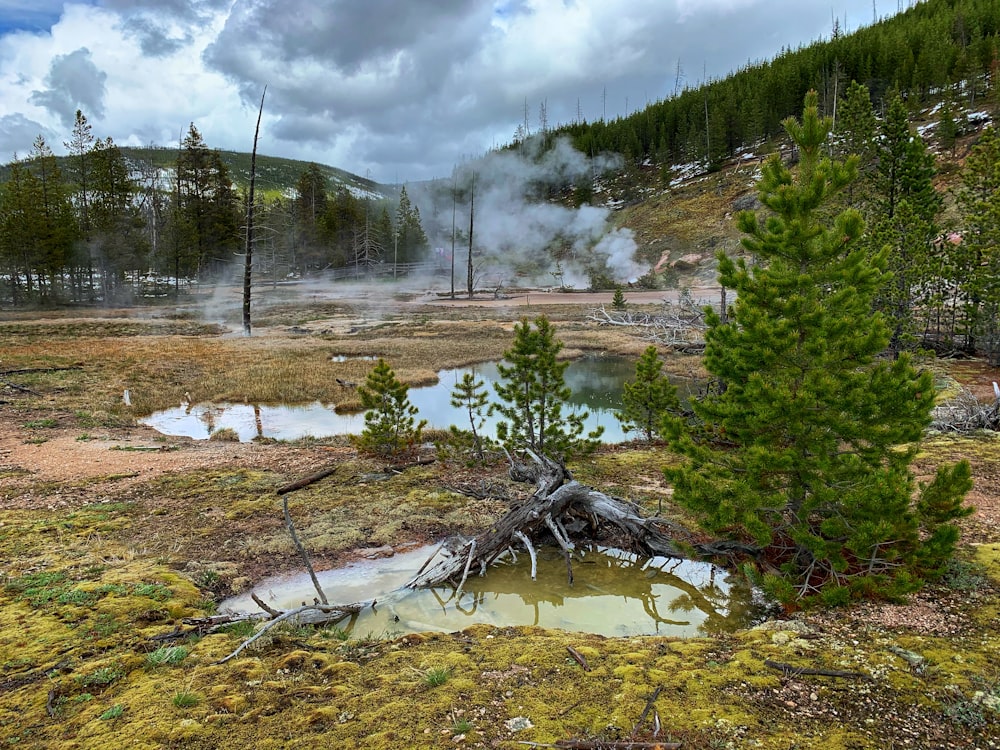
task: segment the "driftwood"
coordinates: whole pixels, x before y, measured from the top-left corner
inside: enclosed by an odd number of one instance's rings
[[[949,401],[933,409],[930,429],[942,432],[953,432],[961,434],[970,434],[980,430],[1000,431],[1000,391],[994,382],[994,389],[996,393],[996,400],[991,404],[980,402],[970,390],[964,389]]]
[[[323,605],[327,605],[328,601],[325,593],[320,585],[314,569],[311,563],[307,552],[298,537],[288,507],[288,501],[287,497],[283,497],[283,514],[286,525],[295,546],[300,555],[309,574],[312,582],[319,596],[319,600]]]
[[[338,466],[332,466],[306,477],[287,484],[279,488],[276,492],[277,496],[281,496],[306,487],[318,482],[334,474],[337,470]]]
[[[336,623],[369,607],[374,605],[375,601],[345,605],[330,605],[322,604],[306,605],[283,612],[276,617],[267,621],[254,635],[245,641],[231,653],[214,663],[222,664],[234,658],[272,629],[281,623],[290,620],[299,625],[312,625],[332,623]],[[241,619],[252,619],[251,615]]]
[[[654,313],[625,309],[608,309],[604,306],[592,309],[587,318],[601,325],[621,326],[634,329],[639,332],[642,338],[680,353],[689,354],[701,354],[705,347],[705,333],[708,328],[705,312],[710,305],[705,301],[695,301],[688,292],[682,292],[676,303],[664,299],[662,310]],[[718,305],[711,305],[724,318],[726,314],[725,289]]]
[[[765,660],[765,666],[782,672],[788,676],[794,677],[806,675],[834,677],[836,678],[857,679],[869,681],[874,681],[872,677],[864,673],[859,672],[836,670],[821,668],[796,667],[796,666],[771,660]]]
[[[666,525],[657,520],[644,517],[638,507],[624,500],[612,497],[575,481],[565,467],[548,457],[532,455],[535,466],[520,465],[512,461],[511,476],[519,479],[535,476],[536,490],[528,501],[513,509],[493,527],[473,539],[454,539],[434,553],[434,564],[426,563],[423,569],[406,584],[406,588],[427,588],[448,582],[459,584],[473,567],[483,571],[496,560],[518,548],[525,549],[532,561],[532,578],[536,577],[537,565],[535,542],[540,535],[548,533],[565,552],[573,549],[570,534],[588,529],[593,532],[602,524],[609,525],[628,538],[635,550],[653,556],[680,558],[686,557],[665,532]]]

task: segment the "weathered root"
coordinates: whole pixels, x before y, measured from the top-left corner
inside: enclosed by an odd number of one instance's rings
[[[531,475],[536,483],[536,490],[528,501],[512,510],[492,528],[471,540],[457,540],[448,552],[437,557],[433,564],[428,564],[405,585],[409,588],[425,588],[448,582],[455,584],[465,580],[471,567],[483,570],[512,548],[525,548],[532,559],[532,578],[536,571],[534,540],[542,534],[549,533],[564,550],[572,549],[571,530],[595,532],[601,525],[609,525],[625,535],[635,549],[649,555],[679,558],[686,557],[665,532],[666,525],[656,520],[643,517],[637,506],[593,489],[574,480],[563,465],[546,457],[532,456],[535,464],[529,472],[527,465],[512,461],[512,475],[524,476]]]

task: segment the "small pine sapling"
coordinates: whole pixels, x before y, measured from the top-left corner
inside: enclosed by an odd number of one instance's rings
[[[468,432],[452,425],[451,430],[453,440],[460,440],[464,437],[471,435],[472,450],[480,462],[485,461],[485,449],[486,439],[482,433],[486,418],[489,402],[489,395],[483,380],[477,379],[473,373],[465,372],[461,381],[457,383],[451,394],[451,405],[455,408],[464,409],[468,416],[470,427]]]
[[[357,389],[365,412],[365,427],[355,441],[361,450],[385,456],[392,455],[411,449],[420,439],[426,420],[417,423],[414,418],[419,411],[408,400],[408,386],[397,379],[394,372],[384,360],[380,358],[362,386]]]
[[[616,285],[612,301],[612,307],[614,310],[621,311],[626,309],[627,305],[627,301],[625,297],[621,285]]]
[[[563,408],[570,400],[573,391],[565,385],[564,374],[569,362],[559,362],[557,356],[564,345],[555,338],[554,330],[546,318],[541,316],[532,324],[526,319],[515,325],[513,346],[504,353],[504,361],[497,366],[502,381],[493,385],[500,401],[491,407],[491,412],[499,413],[504,419],[497,424],[497,437],[509,451],[528,450],[560,460],[592,451],[603,431],[600,427],[584,436],[584,422],[588,412],[563,414]]]
[[[663,418],[669,413],[679,411],[679,402],[677,396],[677,389],[662,371],[663,361],[659,358],[656,347],[650,345],[637,362],[635,379],[623,383],[623,408],[616,416],[626,432],[639,431],[645,441],[650,442],[659,437]]]

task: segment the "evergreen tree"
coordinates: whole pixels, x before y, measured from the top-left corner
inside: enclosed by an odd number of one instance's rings
[[[46,301],[56,301],[60,295],[62,273],[71,261],[74,244],[78,236],[78,227],[72,204],[69,187],[65,182],[56,158],[42,135],[38,135],[28,156],[28,167],[34,178],[34,183],[28,183],[29,190],[33,190],[36,202],[27,215],[29,223],[24,229],[32,250],[33,261],[37,275],[40,298]]]
[[[10,278],[10,299],[15,306],[34,297],[36,292],[35,273],[37,269],[37,260],[35,252],[36,227],[41,223],[38,213],[40,202],[40,189],[37,180],[25,163],[16,157],[8,166],[9,174],[7,182],[0,186],[0,256],[3,260],[3,267]]]
[[[856,195],[864,197],[868,189],[868,184],[876,164],[877,122],[871,103],[869,88],[853,80],[839,108],[836,126],[839,137],[837,153],[842,159],[854,154],[858,160],[859,178],[848,186],[847,193],[848,204],[852,205]]]
[[[176,169],[175,220],[178,241],[174,258],[175,272],[188,275],[203,272],[220,259],[228,259],[238,247],[238,233],[239,211],[230,175],[218,152],[208,148],[196,126],[192,122],[182,143]]]
[[[470,427],[468,434],[471,438],[471,449],[480,461],[485,460],[484,447],[487,440],[482,433],[488,411],[489,395],[483,380],[479,379],[472,373],[466,372],[451,393],[451,405],[455,408],[464,409],[468,416]],[[467,432],[453,425],[451,429],[453,441],[460,442]]]
[[[497,425],[497,438],[510,450],[526,449],[558,459],[564,459],[574,454],[587,452],[595,448],[603,429],[599,428],[583,438],[585,413],[563,414],[563,408],[573,395],[571,389],[565,385],[564,372],[569,363],[558,361],[557,357],[563,346],[555,337],[554,329],[545,317],[541,316],[534,321],[534,328],[526,318],[514,327],[514,344],[504,354],[504,362],[497,366],[502,381],[493,385],[501,402],[493,405],[492,410],[504,417]]]
[[[940,270],[932,254],[932,242],[939,233],[935,220],[942,206],[942,199],[934,188],[935,162],[922,137],[911,130],[906,109],[897,92],[891,92],[888,113],[881,124],[877,156],[878,160],[877,193],[873,202],[868,241],[872,251],[877,253],[887,246],[889,275],[876,297],[876,308],[887,314],[891,328],[889,350],[895,357],[903,350],[914,346],[918,327],[917,310],[927,311],[935,273]]]
[[[905,354],[891,363],[878,358],[890,339],[883,315],[871,313],[874,294],[884,282],[886,252],[868,258],[858,243],[864,224],[857,211],[847,210],[831,221],[824,220],[824,205],[856,175],[856,163],[820,159],[831,121],[819,116],[816,92],[807,94],[802,122],[789,118],[784,125],[801,154],[797,178],[774,156],[766,163],[758,186],[762,203],[772,213],[763,223],[750,211],[738,216],[746,248],[760,263],[753,268],[719,254],[721,284],[738,292],[728,324],[710,312],[705,355],[706,368],[724,383],[722,391],[691,404],[700,425],[691,429],[680,417],[665,421],[672,447],[689,461],[665,472],[675,487],[675,500],[698,515],[705,528],[760,546],[764,586],[783,601],[841,603],[854,596],[901,594],[919,587],[921,576],[936,575],[952,552],[957,532],[950,521],[971,511],[960,504],[970,484],[967,462],[943,469],[912,505],[915,481],[910,466],[934,401],[932,374],[916,372]],[[921,534],[935,541],[930,553]]]
[[[939,142],[942,148],[946,150],[954,157],[959,131],[958,124],[955,119],[955,109],[953,97],[949,88],[947,96],[940,109],[938,125],[936,131]]]
[[[958,203],[962,218],[963,230],[961,243],[950,248],[956,257],[953,266],[964,306],[966,347],[973,352],[980,350],[985,351],[992,365],[1000,364],[1000,260],[1000,135],[994,127],[987,127],[966,160],[961,176],[961,187],[958,194]]]
[[[90,153],[90,205],[89,216],[91,231],[90,245],[100,272],[102,298],[106,303],[122,300],[126,272],[143,270],[147,263],[148,242],[143,215],[134,198],[139,188],[132,178],[129,166],[120,150],[110,137],[102,141],[98,138]]]
[[[404,185],[401,190],[396,216],[395,230],[397,234],[395,241],[393,255],[394,262],[412,262],[420,259],[428,247],[428,241],[421,224],[419,209],[413,206]]]
[[[625,310],[627,306],[627,302],[624,295],[621,285],[616,285],[612,301],[612,308],[619,311]]]
[[[663,362],[659,357],[656,347],[651,345],[644,352],[637,363],[634,381],[626,381],[623,385],[623,409],[616,415],[625,431],[639,431],[646,441],[651,441],[660,436],[663,419],[668,413],[679,411],[679,402],[677,396],[677,388],[673,385],[662,371]]]
[[[324,246],[321,228],[322,218],[327,212],[329,200],[329,187],[327,179],[317,164],[313,163],[300,175],[295,187],[295,196],[293,201],[296,222],[295,243],[295,253],[303,267],[313,267],[320,268],[326,265],[327,250]]]
[[[365,427],[355,442],[363,450],[384,456],[396,454],[414,447],[420,440],[426,419],[417,423],[414,418],[418,412],[408,399],[408,386],[397,379],[394,372],[381,357],[358,390],[365,413]]]

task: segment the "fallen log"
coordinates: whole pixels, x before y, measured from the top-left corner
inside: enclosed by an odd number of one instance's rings
[[[266,633],[282,622],[292,620],[298,625],[314,625],[332,623],[336,623],[369,607],[375,605],[375,601],[345,605],[329,605],[323,604],[305,605],[282,613],[267,622],[251,637],[245,641],[231,653],[214,663],[223,664],[238,656],[241,652],[259,639]],[[241,619],[252,619],[251,615]]]
[[[563,550],[572,549],[569,529],[596,531],[601,524],[609,525],[625,535],[635,550],[644,554],[682,559],[686,556],[665,532],[666,525],[654,519],[644,517],[638,507],[624,500],[612,497],[575,481],[563,465],[551,459],[532,455],[537,466],[529,468],[512,461],[511,476],[520,479],[533,476],[537,488],[528,501],[513,509],[493,527],[473,539],[456,539],[448,546],[450,554],[443,554],[405,584],[405,588],[428,588],[448,582],[459,584],[473,567],[484,570],[512,548],[524,546],[532,560],[532,578],[536,576],[537,566],[534,540],[542,533],[550,534]]]

